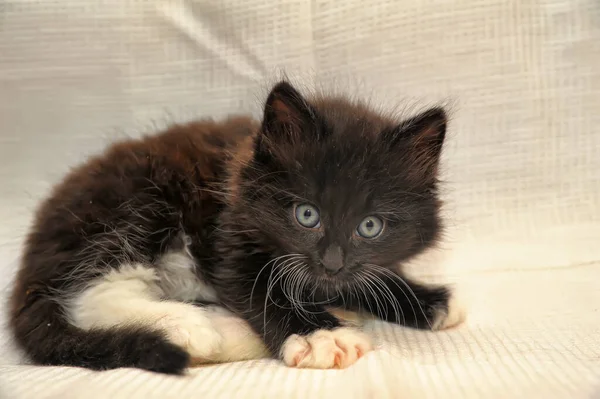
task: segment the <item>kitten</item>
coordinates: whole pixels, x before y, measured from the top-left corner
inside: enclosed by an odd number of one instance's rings
[[[435,108],[401,123],[341,98],[318,98],[308,101],[286,81],[273,88],[266,102],[262,124],[239,116],[220,123],[206,121],[174,126],[162,134],[116,144],[71,172],[39,209],[27,241],[11,299],[11,326],[18,343],[35,363],[104,369],[131,367],[172,374],[181,373],[190,362],[212,362],[251,359],[271,354],[296,367],[328,368],[349,366],[372,348],[369,338],[357,329],[342,326],[342,321],[326,310],[332,307],[373,313],[387,321],[417,328],[441,329],[459,322],[448,287],[431,287],[412,281],[398,271],[398,266],[435,245],[441,230],[437,189],[437,167],[447,125],[444,110]],[[222,308],[199,306],[196,302],[219,304]]]

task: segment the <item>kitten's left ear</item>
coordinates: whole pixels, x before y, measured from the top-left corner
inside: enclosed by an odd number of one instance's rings
[[[273,139],[287,135],[294,131],[301,129],[303,124],[314,120],[314,112],[311,106],[295,88],[286,81],[282,81],[274,86],[266,101],[264,112],[262,133]]]
[[[446,132],[447,120],[447,115],[443,108],[435,107],[403,122],[393,130],[387,133],[387,139],[392,148],[398,144],[402,143],[404,148],[408,145],[416,163],[421,167],[423,172],[435,173],[440,156]]]

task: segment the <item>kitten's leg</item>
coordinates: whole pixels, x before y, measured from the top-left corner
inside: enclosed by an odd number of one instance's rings
[[[453,327],[463,322],[466,314],[465,309],[452,290],[445,286],[429,286],[388,271],[382,274],[369,273],[368,278],[363,279],[355,291],[361,294],[347,298],[344,305],[354,310],[367,311],[386,321],[421,329],[439,330]]]
[[[169,341],[185,349],[192,357],[210,360],[219,354],[223,338],[215,328],[205,309],[193,305],[175,301],[161,300],[163,294],[157,282],[157,277],[153,269],[139,264],[127,264],[94,281],[81,292],[69,300],[65,305],[67,316],[71,324],[82,329],[88,330],[96,328],[107,329],[119,326],[127,326],[140,327],[162,331]]]
[[[306,298],[301,305],[292,303],[279,284],[273,284],[267,295],[267,281],[262,281],[263,285],[260,291],[237,281],[221,279],[222,288],[227,288],[222,297],[228,299],[226,306],[245,319],[260,336],[271,353],[280,357],[286,365],[293,367],[326,369],[348,367],[373,348],[369,337],[357,329],[342,327],[336,318],[319,305],[309,305]],[[238,299],[243,297],[245,301]]]

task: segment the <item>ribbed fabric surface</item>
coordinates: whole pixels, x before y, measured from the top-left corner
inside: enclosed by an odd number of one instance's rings
[[[330,397],[494,397],[587,398],[600,390],[600,97],[600,3],[596,0],[511,1],[507,0],[326,1],[208,0],[0,0],[0,289],[9,284],[34,205],[69,168],[115,139],[153,131],[169,122],[250,112],[257,115],[269,85],[284,71],[302,87],[347,93],[404,114],[440,101],[451,105],[453,116],[443,164],[449,226],[439,261],[413,267],[417,273],[436,274],[440,269],[463,290],[470,308],[468,323],[455,331],[436,333],[416,332],[378,323],[369,327],[382,347],[350,369],[339,371],[288,370],[272,360],[200,368],[181,379],[128,370],[95,373],[84,370],[20,366],[5,332],[1,334],[0,398],[55,398]]]

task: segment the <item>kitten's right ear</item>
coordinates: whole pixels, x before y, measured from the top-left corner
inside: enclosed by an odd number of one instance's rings
[[[311,107],[297,90],[286,81],[282,81],[274,86],[269,95],[266,102],[264,112],[262,133],[274,139],[297,132],[301,129],[303,124],[314,119],[314,113]]]

